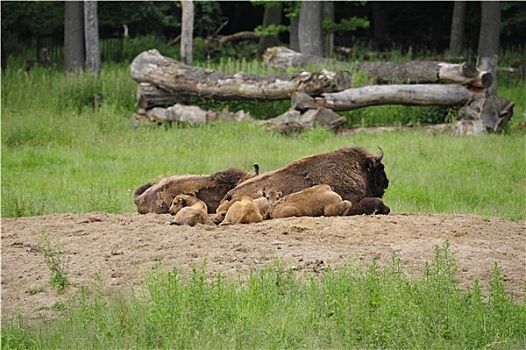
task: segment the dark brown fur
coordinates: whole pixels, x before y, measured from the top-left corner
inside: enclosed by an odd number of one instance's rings
[[[155,183],[151,183],[139,186],[136,190],[134,196],[134,201],[140,214],[153,213],[161,214],[169,212],[169,208],[174,198],[180,194],[189,194],[194,195],[208,206],[208,213],[214,213],[220,201],[228,191],[241,182],[256,176],[256,172],[248,172],[233,168],[224,171],[220,171],[210,175],[178,175],[165,178]],[[254,165],[256,170],[259,168]]]
[[[351,147],[309,156],[300,159],[283,168],[260,175],[241,183],[227,193],[224,199],[247,195],[256,198],[258,191],[281,191],[284,196],[320,184],[329,184],[344,200],[348,200],[354,205],[366,197],[382,197],[389,182],[384,170],[384,166],[381,162],[383,155],[378,156],[372,152],[360,147]]]
[[[382,214],[386,215],[390,213],[390,208],[384,204],[383,200],[379,198],[373,197],[366,197],[360,201],[355,205],[354,205],[348,215],[359,215],[364,214],[369,215],[378,214]]]

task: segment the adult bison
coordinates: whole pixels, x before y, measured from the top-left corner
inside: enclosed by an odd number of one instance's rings
[[[256,176],[239,184],[233,189],[227,192],[223,200],[227,200],[240,196],[250,196],[256,199],[258,191],[281,191],[284,196],[320,184],[328,184],[345,200],[350,201],[356,209],[363,207],[359,204],[364,198],[375,197],[382,198],[389,182],[382,163],[384,153],[381,147],[379,156],[363,147],[347,147],[328,152],[308,156],[295,161],[283,168]],[[369,201],[366,206],[368,210],[361,212],[357,210],[350,211],[353,215],[375,213],[389,213],[389,208],[380,201]],[[370,205],[374,202],[383,207],[378,210],[371,210]]]
[[[184,194],[189,194],[195,196],[206,204],[208,209],[208,213],[214,213],[220,201],[228,191],[232,189],[241,182],[258,175],[259,169],[258,165],[254,163],[254,172],[247,172],[239,169],[231,168],[223,171],[219,171],[210,175],[177,175],[166,178],[154,183],[149,183],[140,186],[135,190],[134,197],[134,201],[140,214],[152,213],[161,214],[168,213],[173,200],[177,195]]]

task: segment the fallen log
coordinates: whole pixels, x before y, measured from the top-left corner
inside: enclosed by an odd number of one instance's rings
[[[231,112],[227,110],[218,111],[204,110],[197,106],[190,106],[177,103],[167,108],[157,107],[152,108],[140,113],[135,113],[133,117],[133,123],[134,127],[177,123],[183,125],[192,126],[219,121],[248,121],[255,122],[262,126],[267,130],[275,130],[283,134],[290,134],[294,132],[302,132],[306,129],[317,127],[321,127],[335,131],[341,128],[347,120],[330,110],[323,108],[312,109],[302,112],[292,109],[277,117],[261,121],[257,121],[242,110],[235,112]]]
[[[164,92],[179,95],[190,95],[208,98],[226,100],[254,99],[263,100],[274,100],[289,99],[294,92],[304,92],[310,95],[318,95],[325,92],[334,92],[343,90],[350,87],[350,74],[345,71],[332,72],[328,71],[312,72],[304,72],[292,75],[262,76],[240,73],[232,75],[208,69],[186,65],[170,58],[164,57],[156,50],[151,50],[140,53],[133,61],[130,67],[131,77],[139,83],[148,83],[162,90],[150,89],[149,94],[139,96],[137,100],[144,99],[143,104],[156,105],[148,99],[156,99],[155,93],[164,90],[163,95],[159,99],[165,98]]]
[[[443,83],[464,85],[479,88],[486,88],[490,86],[492,82],[492,75],[488,72],[480,71],[474,63],[451,64],[451,63],[427,61],[416,61],[396,63],[394,62],[365,62],[357,63],[345,62],[323,58],[318,56],[302,54],[284,47],[273,47],[268,49],[263,56],[263,61],[265,65],[272,66],[279,69],[287,69],[291,67],[308,67],[315,64],[336,69],[341,69],[353,71],[363,71],[378,84],[398,84],[402,83],[411,84],[434,83]]]
[[[205,124],[209,122],[222,121],[233,121],[252,120],[249,114],[242,110],[235,112],[231,112],[227,110],[218,111],[204,110],[197,106],[189,106],[177,103],[167,108],[156,107],[140,112],[134,114],[133,119],[133,125],[136,127],[143,125],[156,125],[178,123],[184,125],[192,126],[201,124]]]
[[[460,118],[453,126],[451,133],[454,136],[483,134],[489,132],[499,132],[504,128],[513,115],[514,103],[504,98],[497,96],[491,96],[486,98],[480,98],[473,101],[461,109],[459,113]]]
[[[409,85],[402,84],[400,85],[374,85],[348,89],[340,92],[332,93],[325,93],[317,97],[313,97],[303,94],[297,94],[293,96],[292,103],[293,107],[300,109],[322,107],[336,111],[351,110],[369,106],[393,104],[398,105],[415,105],[428,106],[432,105],[443,106],[460,106],[464,105],[481,94],[475,93],[463,86],[451,84],[439,85],[413,84]]]
[[[280,116],[259,122],[267,130],[271,129],[287,135],[297,132],[302,132],[306,129],[321,127],[334,131],[338,131],[345,123],[346,119],[340,116],[331,110],[321,107],[322,108],[309,109],[302,112],[297,110],[291,109]]]

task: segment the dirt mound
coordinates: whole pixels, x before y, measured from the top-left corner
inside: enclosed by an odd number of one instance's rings
[[[270,220],[255,224],[224,226],[214,226],[210,215],[208,224],[194,227],[167,225],[171,215],[139,214],[116,215],[101,213],[78,214],[67,214],[11,219],[2,219],[1,247],[2,251],[1,289],[2,293],[2,318],[8,317],[17,312],[32,318],[49,311],[35,309],[48,308],[76,293],[74,287],[60,295],[47,284],[50,274],[37,242],[44,233],[59,239],[68,261],[67,270],[69,279],[83,287],[102,283],[111,290],[122,290],[141,283],[146,271],[160,264],[166,268],[177,266],[182,272],[201,267],[205,259],[210,275],[219,272],[233,276],[248,273],[251,268],[258,268],[277,258],[299,271],[319,273],[328,265],[335,267],[357,259],[369,264],[374,257],[381,264],[389,264],[395,251],[408,274],[420,273],[425,262],[433,259],[435,246],[442,246],[447,239],[456,258],[461,287],[470,286],[476,277],[486,289],[496,260],[505,279],[506,287],[519,299],[526,279],[526,229],[524,221],[509,221],[472,215],[394,214],[383,216],[324,217],[314,218],[308,217]],[[34,293],[37,287],[45,291]]]

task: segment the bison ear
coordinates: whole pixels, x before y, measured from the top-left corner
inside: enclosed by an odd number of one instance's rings
[[[375,166],[375,160],[372,158],[366,158],[365,160],[364,158],[363,165],[364,167],[367,172],[371,172]]]

